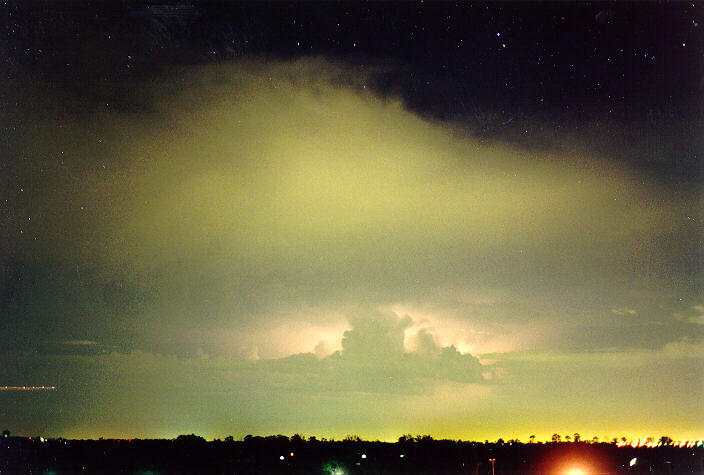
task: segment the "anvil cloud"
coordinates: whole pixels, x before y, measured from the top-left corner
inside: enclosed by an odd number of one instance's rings
[[[36,379],[53,377],[35,361],[38,353],[55,365],[76,365],[58,384],[70,388],[77,380],[96,407],[71,405],[52,422],[34,422],[33,430],[97,436],[100,430],[154,436],[198,429],[187,424],[200,420],[207,435],[274,431],[379,434],[389,437],[412,430],[464,437],[489,437],[511,428],[518,433],[600,429],[588,422],[622,396],[617,384],[602,383],[603,404],[589,390],[549,402],[556,413],[574,418],[566,428],[529,427],[533,412],[543,408],[540,395],[551,394],[567,380],[582,388],[602,373],[635,388],[647,369],[626,372],[603,355],[655,358],[662,370],[646,376],[664,384],[651,387],[653,397],[668,399],[673,377],[689,383],[676,400],[686,408],[695,408],[702,383],[700,266],[701,192],[691,185],[668,182],[627,162],[594,155],[568,136],[538,150],[477,138],[457,123],[428,120],[408,110],[398,98],[379,96],[370,86],[374,72],[319,58],[292,62],[243,61],[235,64],[187,68],[157,79],[134,92],[133,107],[123,112],[67,111],[41,90],[28,93],[41,107],[13,147],[28,159],[12,165],[16,179],[27,183],[13,192],[12,219],[1,235],[8,245],[6,324],[0,328],[5,359],[20,358]],[[701,415],[673,410],[663,415],[683,433],[704,428]],[[638,430],[633,414],[620,414],[605,431]],[[197,388],[203,388],[213,412],[203,416]],[[137,400],[162,398],[161,388],[170,394],[165,404],[137,405]],[[161,407],[181,407],[181,418],[170,418]],[[643,399],[636,410],[646,419],[652,405]],[[108,391],[107,377],[119,379],[122,390]],[[2,364],[5,380],[22,373]],[[378,414],[388,414],[389,424],[380,428]],[[30,346],[36,356],[17,356]],[[369,399],[379,404],[365,416]],[[321,416],[311,415],[311,397]],[[229,395],[215,399],[214,388]]]

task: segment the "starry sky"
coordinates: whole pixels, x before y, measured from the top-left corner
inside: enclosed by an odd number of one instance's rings
[[[82,2],[10,2],[5,5],[0,95],[0,386],[57,386],[55,391],[0,391],[0,427],[19,434],[72,437],[169,437],[192,432],[208,438],[280,433],[393,440],[405,433],[477,440],[579,433],[584,437],[700,437],[704,432],[703,154],[704,150],[704,8],[693,3],[243,2]]]

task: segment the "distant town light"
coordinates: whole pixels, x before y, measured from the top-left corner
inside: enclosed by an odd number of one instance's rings
[[[362,459],[366,459],[367,457],[367,455],[366,454],[362,454],[361,457]]]
[[[278,458],[281,460],[284,460],[285,459],[284,455],[282,455]]]
[[[581,467],[569,467],[564,473],[564,475],[588,475],[588,471]]]
[[[630,467],[634,466],[637,462],[637,458],[635,457],[633,458],[629,461],[629,467]]]

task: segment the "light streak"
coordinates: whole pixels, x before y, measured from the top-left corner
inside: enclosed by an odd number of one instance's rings
[[[52,391],[57,389],[56,386],[0,386],[0,391]]]
[[[654,448],[664,446],[671,446],[681,448],[688,448],[704,446],[704,440],[699,439],[679,440],[675,440],[669,443],[665,442],[664,444],[662,440],[655,441],[653,440],[648,442],[646,437],[629,441],[620,441],[615,445],[618,447],[624,447],[629,446],[633,448],[645,447],[650,448]]]

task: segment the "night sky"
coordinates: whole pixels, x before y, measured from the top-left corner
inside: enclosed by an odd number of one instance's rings
[[[700,438],[704,432],[704,208],[702,155],[704,151],[704,7],[691,3],[410,3],[29,2],[4,3],[0,100],[0,386],[56,386],[56,390],[0,391],[0,430],[49,437],[171,437],[188,432],[212,437],[298,433],[339,439],[348,434],[390,441],[405,433],[477,440],[579,433],[583,436]]]

